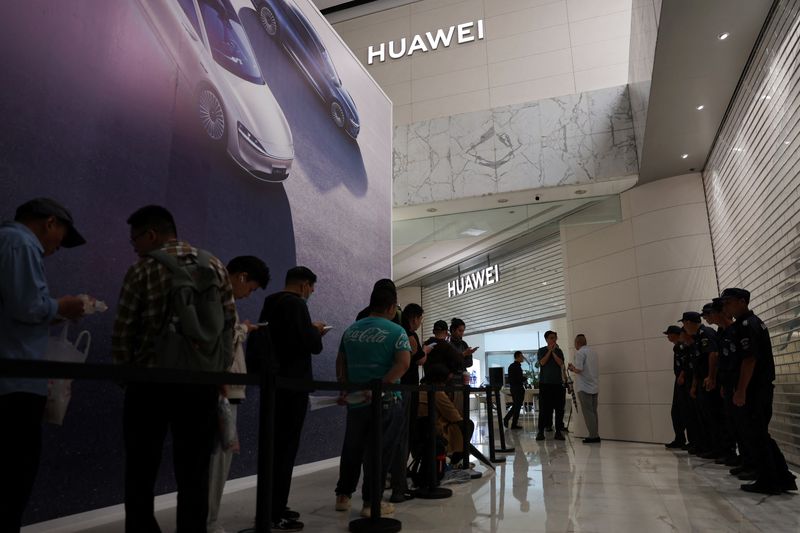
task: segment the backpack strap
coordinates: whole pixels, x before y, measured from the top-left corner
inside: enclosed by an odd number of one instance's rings
[[[197,249],[198,265],[203,268],[211,268],[211,254],[205,250],[201,249]]]
[[[178,262],[176,256],[171,255],[160,249],[149,252],[147,256],[153,259],[167,268],[173,275],[180,271],[182,267]]]

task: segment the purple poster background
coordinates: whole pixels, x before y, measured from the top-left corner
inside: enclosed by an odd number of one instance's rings
[[[391,105],[307,0],[296,2],[317,29],[343,82],[357,105],[362,129],[356,142],[332,124],[327,108],[283,50],[263,30],[251,8],[238,11],[266,83],[286,116],[293,137],[295,156],[290,176],[282,183],[264,183],[243,172],[224,151],[211,148],[197,124],[193,88],[187,85],[135,1],[113,2],[78,0],[57,3],[38,0],[6,4],[0,24],[0,62],[4,76],[0,98],[0,216],[11,219],[16,206],[37,195],[54,197],[69,207],[89,244],[74,250],[61,250],[45,262],[53,294],[88,293],[109,303],[109,313],[88,317],[72,329],[88,329],[94,337],[89,361],[109,362],[110,331],[123,274],[136,259],[128,242],[127,215],[140,206],[153,203],[167,206],[175,216],[181,238],[213,252],[225,262],[236,255],[251,254],[264,258],[274,277],[266,292],[258,292],[238,306],[242,318],[256,319],[264,296],[281,288],[286,268],[301,263],[318,273],[317,291],[309,302],[312,317],[335,325],[314,365],[316,379],[332,379],[338,337],[367,301],[373,281],[390,274]],[[63,427],[46,426],[43,459],[25,520],[26,524],[122,502],[123,484],[121,418],[122,390],[112,383],[75,382],[73,399]],[[304,463],[338,455],[343,433],[343,413],[335,408],[308,415],[298,461]],[[254,474],[258,390],[250,390],[240,413],[241,455],[234,459],[231,478]],[[170,453],[164,453],[157,493],[174,491]]]

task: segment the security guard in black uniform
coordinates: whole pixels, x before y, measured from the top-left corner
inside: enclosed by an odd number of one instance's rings
[[[684,350],[680,340],[681,328],[672,324],[663,332],[673,345],[673,366],[675,378],[671,411],[671,416],[675,437],[672,442],[665,444],[666,449],[688,449],[687,432],[689,440],[692,436],[687,423],[688,411],[688,390],[686,386],[686,366]]]
[[[778,494],[784,491],[797,490],[795,478],[788,469],[785,459],[774,439],[769,435],[769,425],[772,415],[772,409],[775,369],[770,336],[766,325],[749,309],[750,293],[742,288],[728,288],[721,293],[724,313],[735,318],[733,330],[737,353],[740,360],[739,374],[733,397],[733,402],[742,421],[747,448],[752,454],[757,466],[757,480],[753,483],[740,486],[743,491],[765,494]]]
[[[706,428],[702,423],[697,398],[697,389],[693,386],[699,366],[699,354],[694,336],[682,327],[680,339],[682,348],[684,367],[686,369],[685,386],[689,395],[688,399],[686,423],[688,427],[695,427],[694,436],[689,432],[690,444],[687,450],[690,455],[697,455],[706,454],[711,450],[710,439]]]
[[[732,400],[736,377],[738,376],[735,344],[732,337],[732,319],[724,314],[722,302],[718,297],[704,306],[701,314],[708,324],[717,326],[716,330],[719,350],[719,356],[717,366],[717,382],[722,400],[723,429],[726,448],[732,450],[731,454],[719,463],[734,468],[730,471],[734,475],[748,476],[743,472],[752,470],[752,461],[745,467],[743,463],[744,447],[736,426],[736,421]],[[738,449],[740,455],[736,455],[734,449]]]

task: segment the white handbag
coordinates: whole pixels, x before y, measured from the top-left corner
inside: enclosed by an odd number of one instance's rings
[[[85,330],[80,333],[73,344],[68,338],[69,323],[66,323],[59,336],[53,336],[49,337],[45,359],[51,361],[78,363],[84,363],[88,355],[91,343],[91,334]],[[48,379],[48,395],[44,413],[43,421],[58,425],[62,425],[71,397],[71,379]],[[83,350],[78,349],[82,342],[86,343]]]

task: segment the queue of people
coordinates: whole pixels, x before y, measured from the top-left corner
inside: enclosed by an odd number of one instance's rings
[[[730,467],[730,474],[750,483],[740,485],[743,491],[768,495],[797,490],[795,477],[789,470],[781,450],[768,431],[772,410],[775,368],[772,346],[767,326],[750,309],[750,292],[740,288],[728,288],[702,308],[702,312],[686,311],[681,318],[682,327],[673,324],[663,331],[673,346],[674,373],[675,377],[671,415],[675,437],[665,448],[681,451]]]

